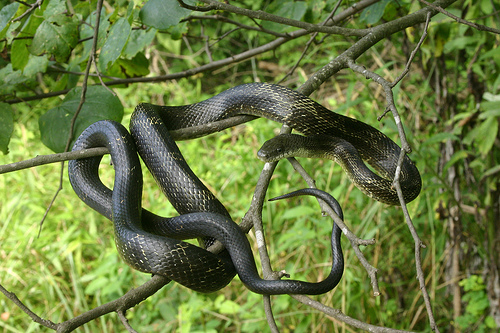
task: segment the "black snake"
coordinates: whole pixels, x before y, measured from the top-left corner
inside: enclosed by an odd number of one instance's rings
[[[248,244],[244,235],[234,236],[236,228],[225,208],[197,178],[186,164],[176,146],[168,135],[168,131],[201,125],[241,114],[246,114],[264,117],[283,123],[308,136],[325,135],[339,137],[352,143],[362,157],[389,178],[394,175],[400,148],[391,140],[374,128],[361,122],[332,112],[299,93],[281,86],[265,84],[247,84],[232,88],[204,101],[192,105],[168,107],[145,104],[138,105],[132,117],[130,130],[134,141],[122,125],[108,121],[102,121],[90,126],[76,141],[73,150],[102,146],[107,146],[110,150],[115,169],[115,181],[113,191],[104,186],[97,175],[100,158],[81,159],[69,163],[70,180],[76,192],[82,200],[105,216],[114,221],[116,244],[121,257],[130,265],[138,270],[164,275],[194,290],[205,292],[211,292],[224,286],[234,277],[233,262],[243,282],[253,291],[268,294],[293,293],[318,294],[332,289],[338,282],[342,274],[343,262],[339,240],[340,230],[335,225],[332,235],[332,245],[334,256],[331,273],[325,282],[313,283],[291,280],[270,281],[260,279],[244,249]],[[172,219],[163,219],[141,208],[142,174],[133,141],[137,142],[137,149],[159,184],[166,184],[162,189],[181,216]],[[233,263],[226,257],[211,254],[205,250],[178,240],[164,237],[162,227],[170,228],[168,235],[177,238],[211,236],[221,241],[228,249]],[[421,185],[419,172],[409,158],[405,157],[401,172],[401,182],[406,201],[411,201],[418,195]],[[393,188],[387,187],[375,194],[367,192],[378,200],[395,204]],[[325,197],[334,206],[334,199],[320,191],[312,191],[307,194]],[[234,249],[234,239],[246,244]]]

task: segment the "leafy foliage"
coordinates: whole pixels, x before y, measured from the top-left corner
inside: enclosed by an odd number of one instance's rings
[[[77,87],[69,91],[60,105],[49,110],[39,118],[39,124],[42,141],[49,148],[56,152],[64,152],[69,136],[69,131],[72,125],[72,121],[81,99],[81,88]],[[86,128],[95,122],[100,120],[107,119],[117,121],[121,121],[123,114],[123,107],[119,99],[104,87],[100,86],[91,86],[86,93],[86,99],[74,124],[75,132],[80,133]]]
[[[466,304],[465,314],[456,319],[460,329],[474,329],[475,332],[487,332],[496,328],[494,320],[491,316],[488,316],[486,311],[489,307],[489,301],[485,291],[486,287],[482,278],[476,275],[473,275],[468,278],[463,280],[459,283],[464,289],[465,293],[462,299]]]

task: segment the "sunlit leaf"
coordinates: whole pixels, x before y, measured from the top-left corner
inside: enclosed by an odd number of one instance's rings
[[[147,31],[143,30],[132,30],[129,39],[126,45],[123,54],[128,58],[132,58],[136,56],[136,54],[144,50],[145,47],[151,43],[156,33],[156,29],[151,28]]]
[[[29,48],[30,52],[35,55],[41,55],[47,53],[51,54],[55,56],[56,61],[63,62],[67,60],[70,55],[72,50],[76,45],[78,41],[78,22],[73,18],[65,16],[55,16],[52,21],[46,20],[39,26],[34,37],[31,45]]]
[[[120,56],[122,51],[126,44],[131,31],[131,27],[127,19],[123,18],[120,18],[112,25],[107,39],[102,48],[100,53],[99,60],[99,67],[101,72],[105,72],[107,68],[115,62]]]
[[[26,65],[23,70],[23,74],[27,77],[33,76],[38,73],[46,71],[49,61],[47,57],[48,56],[36,56],[30,55],[28,59],[29,59],[27,64]]]
[[[19,3],[15,2],[10,4],[3,7],[0,11],[0,39],[1,39],[5,36],[7,29],[6,29],[9,24],[10,21],[14,16],[19,7]]]
[[[66,10],[66,1],[64,0],[50,0],[47,5],[43,13],[43,16],[47,19],[49,19],[56,15],[58,15],[63,14]]]
[[[24,69],[28,62],[30,53],[28,47],[31,41],[24,39],[18,39],[13,41],[11,48],[12,55],[11,59],[11,63],[14,69]]]
[[[140,17],[143,23],[148,26],[153,27],[160,30],[164,30],[178,24],[180,20],[190,14],[192,11],[181,7],[177,1],[149,0],[140,11]],[[193,4],[191,2],[185,1],[189,4]]]

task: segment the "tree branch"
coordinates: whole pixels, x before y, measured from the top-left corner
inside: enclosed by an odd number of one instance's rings
[[[0,165],[0,174],[16,171],[22,170],[24,169],[53,163],[66,161],[76,159],[91,157],[104,155],[109,153],[108,149],[104,147],[100,147],[98,148],[94,148],[69,152],[46,155],[39,155],[31,159],[3,165]]]
[[[195,75],[207,71],[216,69],[234,63],[245,60],[268,51],[272,50],[289,41],[303,36],[310,33],[305,30],[298,30],[288,34],[288,37],[281,37],[253,49],[248,50],[236,55],[219,60],[214,61],[198,67],[175,73],[150,77],[139,77],[111,80],[104,83],[108,86],[137,83],[147,83],[160,82],[178,79]],[[333,22],[339,22],[358,12],[364,8],[378,1],[379,0],[363,0],[348,8],[338,15],[334,16],[331,20]],[[12,104],[25,102],[57,96],[68,93],[71,89],[66,89],[60,91],[41,94],[8,100],[4,103]]]
[[[434,3],[429,3],[428,1],[422,0],[418,0],[421,2],[430,7],[451,18],[459,23],[467,25],[481,31],[485,31],[490,32],[497,34],[500,34],[500,30],[472,22],[466,20],[456,16],[445,10],[440,4]]]
[[[232,13],[249,17],[255,19],[263,20],[303,29],[309,33],[314,32],[319,32],[331,34],[337,34],[345,36],[349,36],[364,37],[369,31],[369,29],[352,29],[333,26],[328,26],[320,24],[313,24],[302,21],[290,19],[265,12],[260,10],[256,11],[231,5],[227,3],[214,0],[199,0],[209,5],[216,10],[221,10]]]

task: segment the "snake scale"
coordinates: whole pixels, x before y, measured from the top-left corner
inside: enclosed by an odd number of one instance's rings
[[[359,121],[334,113],[305,96],[282,86],[256,83],[237,86],[204,101],[190,105],[169,107],[146,104],[137,105],[131,120],[130,133],[121,125],[111,121],[100,121],[87,128],[76,141],[73,150],[102,146],[106,146],[110,150],[115,170],[115,178],[113,190],[106,187],[99,178],[98,169],[101,158],[91,158],[69,161],[70,181],[78,196],[91,207],[113,221],[118,252],[127,264],[140,271],[164,275],[196,291],[211,292],[226,286],[237,271],[242,281],[253,291],[265,294],[320,294],[332,289],[340,280],[343,269],[343,259],[340,244],[340,229],[334,224],[332,235],[333,262],[330,275],[322,282],[314,283],[292,280],[265,281],[259,277],[246,237],[234,223],[224,207],[191,171],[168,132],[174,130],[201,125],[242,114],[264,117],[286,124],[304,135],[316,137],[333,136],[349,142],[358,149],[359,155],[387,178],[394,175],[400,148],[391,140],[374,128]],[[180,215],[170,219],[157,216],[141,207],[142,185],[142,172],[135,147],[167,197]],[[401,183],[406,201],[411,201],[418,195],[421,185],[420,175],[411,160],[406,156],[401,170]],[[230,257],[212,253],[180,240],[201,236],[212,237],[221,241],[228,250]],[[366,193],[380,201],[396,205],[393,189],[382,182],[383,189],[373,193],[363,189]],[[340,207],[334,198],[320,190],[303,190],[289,195],[307,194],[321,197],[341,215]],[[349,178],[367,177],[354,171]],[[379,179],[371,177],[365,183],[380,183]],[[259,152],[261,158],[270,158],[267,153]]]

